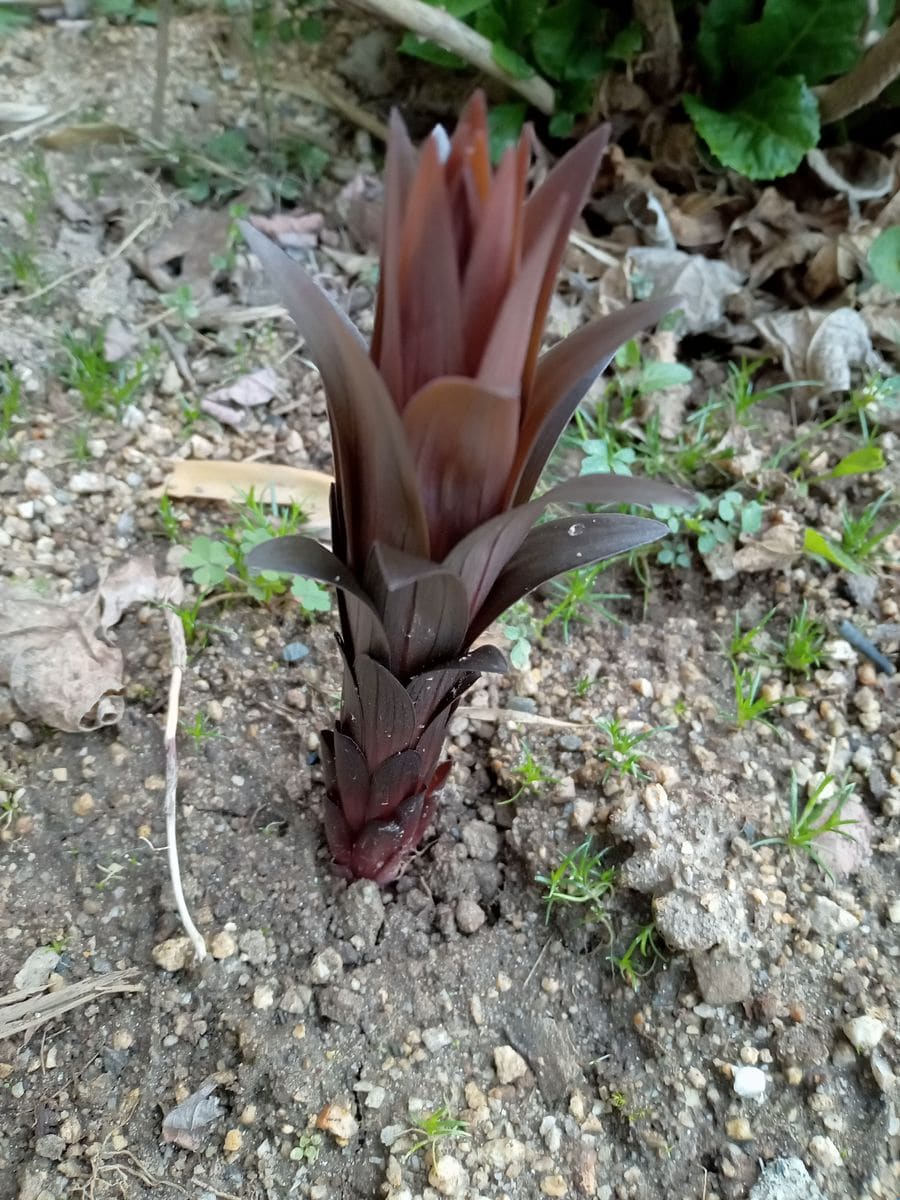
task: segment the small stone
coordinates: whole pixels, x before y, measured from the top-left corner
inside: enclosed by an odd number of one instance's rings
[[[223,1142],[223,1148],[225,1152],[230,1154],[239,1152],[242,1148],[243,1138],[242,1132],[236,1128],[231,1128],[226,1133]]]
[[[52,769],[52,777],[55,782],[66,782],[68,779],[68,772],[66,767],[57,767]]]
[[[35,1150],[38,1156],[54,1161],[58,1161],[62,1159],[66,1149],[66,1143],[62,1137],[56,1134],[46,1134],[36,1139]]]
[[[568,1186],[563,1177],[558,1174],[544,1176],[541,1182],[541,1191],[546,1195],[552,1197],[565,1197],[568,1193]]]
[[[823,1168],[835,1168],[843,1165],[843,1161],[836,1145],[830,1137],[817,1135],[810,1140],[808,1148],[810,1154]]]
[[[751,997],[752,979],[746,960],[732,955],[718,947],[709,951],[692,954],[691,959],[703,1001],[716,1007],[731,1004],[742,1003]]]
[[[154,947],[152,954],[154,962],[164,971],[172,973],[184,969],[193,958],[193,948],[190,938],[183,936],[168,939]]]
[[[387,1097],[386,1089],[380,1085],[376,1085],[371,1088],[366,1095],[364,1103],[365,1107],[369,1109],[378,1110],[382,1107]]]
[[[290,986],[286,989],[278,1006],[283,1011],[296,1015],[306,1012],[311,1002],[312,996],[312,990],[303,984],[298,986]]]
[[[776,1159],[763,1167],[758,1180],[749,1195],[749,1200],[826,1200],[826,1198],[810,1176],[803,1162],[798,1157]]]
[[[462,827],[462,840],[471,858],[480,861],[493,861],[497,857],[499,850],[499,833],[495,825],[475,819]]]
[[[315,956],[310,964],[309,973],[311,982],[315,984],[324,984],[341,976],[343,972],[343,962],[339,953],[334,948],[328,948]]]
[[[433,1161],[428,1177],[429,1183],[440,1195],[453,1197],[462,1195],[466,1186],[466,1173],[462,1164],[451,1155],[444,1154]]]
[[[764,1098],[767,1082],[767,1076],[762,1070],[754,1066],[740,1066],[733,1073],[733,1087],[736,1094],[743,1099],[754,1099],[760,1104]]]
[[[292,642],[285,645],[282,650],[282,660],[290,664],[300,662],[309,656],[310,650],[308,646],[302,642]]]
[[[494,1049],[494,1058],[497,1075],[501,1084],[510,1084],[523,1077],[528,1072],[528,1065],[524,1058],[513,1048],[507,1044]]]
[[[426,1048],[431,1054],[436,1053],[447,1046],[452,1044],[452,1036],[442,1027],[431,1027],[422,1031],[422,1041]]]
[[[9,728],[11,735],[15,740],[24,744],[30,744],[33,740],[33,734],[26,723],[15,720],[10,723]]]
[[[455,914],[457,926],[462,933],[473,934],[485,924],[486,914],[479,904],[470,898],[464,897],[458,901]]]
[[[266,1011],[274,1007],[275,1001],[275,995],[273,987],[269,984],[258,984],[254,989],[252,1000],[253,1007],[258,1010]]]
[[[818,895],[813,898],[809,912],[810,927],[824,937],[836,939],[858,927],[860,923],[859,919],[850,912],[837,904],[827,896]]]
[[[268,948],[266,938],[261,930],[248,930],[239,938],[239,948],[242,954],[252,965],[257,966],[264,964],[268,956]]]
[[[593,802],[583,798],[577,798],[573,803],[571,821],[573,826],[578,829],[583,831],[589,826],[593,819],[596,810],[596,806]]]
[[[359,1128],[358,1123],[346,1107],[339,1104],[327,1104],[320,1112],[316,1121],[316,1128],[330,1134],[339,1145],[346,1145],[356,1134]]]
[[[76,494],[83,495],[101,493],[108,491],[112,485],[110,480],[104,473],[91,471],[80,471],[71,476],[68,481],[68,490]]]
[[[73,812],[76,816],[83,817],[91,813],[95,806],[93,795],[87,791],[78,796],[72,805]]]
[[[749,1142],[754,1140],[754,1136],[749,1121],[743,1117],[738,1117],[730,1119],[726,1123],[726,1133],[729,1138],[738,1142]]]
[[[729,946],[744,924],[743,912],[737,910],[740,903],[738,896],[718,889],[711,889],[701,896],[685,889],[676,889],[654,900],[653,907],[659,933],[672,949],[688,951],[706,951],[718,944]]]
[[[254,1124],[257,1118],[257,1106],[254,1104],[248,1104],[241,1111],[238,1118],[241,1124],[245,1126],[250,1126]]]
[[[81,1139],[83,1130],[81,1122],[77,1116],[73,1115],[62,1121],[59,1128],[59,1134],[68,1145],[77,1144]]]
[[[49,494],[52,490],[52,484],[48,476],[41,469],[34,467],[29,467],[24,476],[23,483],[25,491],[32,495],[44,496]]]
[[[231,957],[237,953],[238,946],[237,942],[231,933],[225,929],[215,934],[210,942],[210,952],[213,958],[220,961]]]
[[[888,917],[891,923],[900,924],[900,899],[895,899],[888,904]]]
[[[870,1053],[879,1043],[885,1031],[886,1027],[884,1023],[875,1017],[866,1014],[847,1021],[843,1027],[843,1031],[853,1047],[860,1053]]]
[[[33,950],[13,978],[13,987],[18,990],[32,990],[45,987],[60,958],[59,953],[46,945]]]
[[[373,950],[384,922],[385,912],[381,889],[373,881],[366,879],[359,879],[350,884],[339,899],[337,907],[337,933],[349,939],[357,937],[361,938],[369,951]]]

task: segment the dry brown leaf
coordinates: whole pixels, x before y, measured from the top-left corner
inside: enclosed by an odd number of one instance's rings
[[[791,380],[814,381],[813,395],[850,389],[852,381],[852,368],[876,369],[880,365],[863,318],[851,308],[843,308],[825,312],[809,308],[796,311],[783,311],[760,316],[752,322],[765,341],[781,356],[785,372]]]
[[[246,414],[241,409],[266,404],[275,396],[282,381],[273,368],[266,367],[240,377],[224,387],[211,391],[201,402],[202,409],[223,423],[236,427],[242,425],[246,419]],[[239,408],[231,407],[238,404]]]
[[[749,573],[785,568],[802,553],[803,538],[801,528],[792,520],[786,520],[779,524],[775,524],[759,536],[747,541],[734,555],[733,564],[737,571]]]
[[[677,244],[688,249],[718,245],[723,241],[735,216],[735,208],[741,209],[742,200],[703,192],[696,192],[678,198],[668,211],[669,222]]]
[[[209,1136],[208,1126],[217,1120],[221,1112],[221,1103],[213,1094],[216,1085],[214,1079],[208,1079],[198,1089],[165,1115],[162,1126],[162,1135],[165,1142],[173,1143],[198,1153],[203,1147]]]
[[[215,256],[222,255],[227,244],[228,232],[232,219],[228,210],[213,211],[209,210],[184,209],[150,248],[131,254],[131,260],[137,269],[163,293],[182,287],[190,287],[194,301],[200,301],[210,295],[215,271],[211,263]]]
[[[37,718],[54,728],[70,732],[87,731],[119,722],[124,711],[122,651],[97,636],[117,622],[128,605],[149,599],[178,601],[181,583],[167,577],[157,578],[151,559],[135,559],[110,574],[98,588],[65,602],[44,599],[27,588],[0,584],[0,683],[8,684],[14,703],[26,718]]]
[[[678,334],[708,332],[721,325],[725,315],[725,306],[729,297],[741,291],[744,286],[744,275],[726,263],[697,254],[692,255],[679,250],[669,250],[650,247],[640,247],[629,250],[627,256],[635,271],[653,281],[653,295],[676,294],[682,297],[683,309],[677,325]]]
[[[163,493],[174,497],[233,502],[240,499],[252,489],[256,495],[280,505],[299,504],[308,517],[311,528],[327,528],[330,524],[329,493],[333,481],[331,476],[314,470],[256,462],[242,462],[219,460],[182,460],[175,462],[162,487]]]

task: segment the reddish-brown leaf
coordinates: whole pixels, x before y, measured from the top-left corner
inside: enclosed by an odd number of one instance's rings
[[[518,397],[496,393],[465,378],[436,379],[412,398],[402,417],[416,467],[422,499],[428,522],[432,557],[439,561],[467,531],[497,511],[514,458],[519,424]]]
[[[618,347],[641,330],[652,324],[677,304],[677,298],[671,297],[630,305],[618,312],[584,327],[553,347],[538,362],[533,388],[527,398],[518,445],[516,463],[511,473],[506,497],[508,503],[524,503],[529,499],[556,444],[583,397],[596,378],[608,365]]]
[[[339,494],[352,566],[363,565],[371,543],[381,539],[423,556],[428,556],[428,535],[413,466],[397,411],[382,379],[350,321],[337,310],[303,270],[268,239],[244,222],[241,227],[250,247],[256,253],[306,341],[323,378],[328,401]]]
[[[569,517],[548,522],[533,529],[499,576],[476,616],[469,634],[475,637],[513,604],[541,584],[563,572],[589,566],[664,537],[669,529],[660,522],[640,517],[618,514],[601,514]]]

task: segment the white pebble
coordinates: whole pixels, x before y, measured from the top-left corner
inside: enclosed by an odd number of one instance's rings
[[[760,1068],[753,1066],[740,1066],[733,1071],[733,1087],[736,1094],[743,1099],[754,1099],[760,1104],[763,1100],[767,1084],[767,1076]]]
[[[885,1023],[874,1017],[866,1014],[847,1021],[843,1027],[843,1031],[853,1047],[860,1053],[867,1053],[872,1051],[879,1043],[885,1031]]]

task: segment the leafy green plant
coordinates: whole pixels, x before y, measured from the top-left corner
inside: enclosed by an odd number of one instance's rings
[[[168,495],[163,495],[160,499],[158,507],[159,519],[166,537],[173,543],[179,543],[181,535],[181,525],[171,499]]]
[[[295,578],[278,571],[254,570],[248,565],[247,556],[256,547],[274,537],[294,535],[306,523],[306,516],[297,502],[284,509],[273,501],[268,505],[251,490],[236,507],[238,522],[224,530],[222,539],[199,535],[191,541],[182,565],[192,571],[193,580],[205,595],[219,586],[224,589],[222,597],[246,595],[263,604],[269,603],[274,597],[291,593],[306,613],[327,612],[331,604],[328,592],[312,579]]]
[[[789,670],[808,679],[813,669],[821,665],[826,634],[824,625],[809,615],[807,603],[804,601],[800,611],[792,616],[789,623],[782,654],[782,661]]]
[[[800,804],[800,789],[796,772],[792,770],[789,795],[789,827],[785,833],[755,841],[754,846],[783,845],[792,851],[802,850],[833,880],[833,874],[816,849],[816,841],[826,834],[833,833],[850,840],[857,840],[848,830],[858,823],[854,820],[843,816],[843,811],[855,792],[852,782],[845,780],[839,784],[833,775],[827,774],[815,785],[802,808]]]
[[[104,336],[101,329],[92,334],[81,336],[69,333],[64,334],[62,340],[67,356],[61,373],[66,384],[80,394],[85,409],[89,414],[116,417],[134,400],[148,376],[148,364],[143,358],[131,366],[123,363],[109,363],[104,354]]]
[[[820,129],[818,105],[812,87],[850,70],[862,53],[862,35],[871,15],[866,0],[766,0],[762,8],[748,0],[710,0],[702,11],[696,46],[703,84],[703,96],[685,95],[682,100],[701,138],[721,163],[753,179],[770,179],[790,173],[798,167],[804,155],[818,144]]]
[[[641,731],[630,731],[617,717],[606,720],[599,720],[595,723],[607,736],[609,744],[598,749],[597,754],[601,761],[607,764],[604,779],[614,771],[636,779],[644,779],[649,778],[639,765],[644,752],[641,748],[650,739],[659,733],[667,731],[671,726],[654,727]]]
[[[558,905],[586,906],[586,921],[599,923],[611,930],[608,916],[605,910],[604,900],[614,890],[615,868],[602,864],[607,849],[593,850],[593,838],[589,838],[565,856],[555,868],[547,874],[538,875],[535,880],[545,887],[546,920],[548,924],[554,908]]]
[[[451,1115],[449,1105],[445,1104],[424,1117],[415,1125],[404,1132],[408,1135],[413,1135],[416,1140],[403,1156],[404,1161],[421,1150],[427,1147],[434,1162],[438,1162],[440,1155],[440,1143],[444,1140],[460,1139],[468,1133],[468,1123]]]
[[[652,921],[640,928],[625,950],[621,955],[609,954],[609,961],[619,972],[623,980],[637,992],[640,985],[640,980],[650,973],[657,963],[665,960],[665,954],[656,937],[656,924]]]
[[[600,77],[610,67],[631,61],[641,50],[642,30],[610,5],[601,5],[589,0],[441,0],[440,6],[456,17],[465,21],[491,42],[493,60],[513,78],[528,79],[538,71],[553,85],[556,96],[555,114],[550,123],[550,132],[556,136],[570,135],[577,116],[590,111]],[[407,33],[400,43],[400,51],[450,69],[466,69],[465,61],[431,41]],[[525,104],[501,105],[492,122],[495,151],[517,138],[525,112]]]
[[[886,491],[865,507],[856,517],[844,506],[841,513],[841,539],[839,543],[812,528],[806,528],[804,535],[804,551],[854,574],[862,574],[875,568],[884,558],[883,543],[900,525],[900,519],[876,529],[877,520],[882,509],[892,498],[892,492]]]

